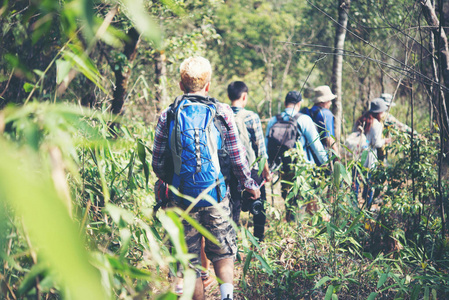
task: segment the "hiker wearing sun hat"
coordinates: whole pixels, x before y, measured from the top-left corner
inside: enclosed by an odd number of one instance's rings
[[[336,99],[337,96],[333,94],[329,86],[323,85],[324,86],[319,86],[314,89],[315,95],[313,99],[314,105],[310,109],[306,107],[301,112],[309,115],[312,119],[316,125],[318,131],[320,135],[321,140],[326,149],[333,149],[334,153],[338,153],[338,148],[333,137],[334,137],[334,116],[330,110],[332,104],[332,100]]]
[[[401,122],[392,115],[390,111],[390,107],[392,107],[396,106],[396,103],[392,102],[393,98],[392,94],[386,93],[382,93],[380,97],[382,99],[383,99],[388,108],[387,113],[385,117],[384,124],[387,129],[394,127],[400,131],[408,133],[412,132],[411,128],[405,124]]]
[[[364,166],[370,169],[374,168],[376,163],[378,160],[377,150],[387,144],[391,142],[391,138],[383,138],[382,134],[383,128],[382,120],[388,108],[383,98],[375,98],[370,103],[370,109],[356,121],[355,128],[360,128],[365,135],[368,142],[369,151]],[[368,207],[372,204],[374,190],[370,188],[368,182],[368,187],[365,187],[363,195],[366,200],[367,206]],[[358,185],[356,181],[356,196],[358,192]]]

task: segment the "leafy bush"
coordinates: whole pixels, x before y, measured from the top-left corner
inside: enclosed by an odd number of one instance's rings
[[[438,193],[438,171],[436,167],[438,156],[438,135],[429,133],[415,138],[412,145],[409,134],[395,132],[393,137],[395,141],[389,148],[390,157],[387,164],[380,164],[372,172],[371,180],[377,191],[375,205],[368,211],[362,202],[354,202],[355,197],[352,185],[351,170],[356,167],[362,171],[361,162],[348,161],[345,165],[337,161],[330,176],[324,170],[314,169],[300,160],[293,166],[296,174],[288,199],[299,195],[303,207],[313,199],[318,202],[320,210],[312,215],[304,214],[304,208],[296,208],[297,218],[293,223],[285,224],[274,208],[268,209],[270,226],[266,235],[271,239],[261,246],[264,260],[269,262],[272,271],[268,272],[256,261],[248,265],[243,293],[250,299],[257,296],[262,299],[280,299],[296,297],[333,299],[337,297],[344,299],[350,298],[415,299],[422,298],[427,299],[446,298],[449,294],[447,286],[449,265],[447,236],[443,234]],[[298,149],[291,156],[298,157]]]

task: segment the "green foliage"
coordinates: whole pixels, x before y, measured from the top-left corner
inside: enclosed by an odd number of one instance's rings
[[[279,110],[287,90],[302,90],[305,100],[303,105],[310,105],[310,87],[330,83],[333,44],[337,9],[336,2],[310,1],[227,1],[165,0],[161,1],[20,0],[3,2],[0,8],[2,45],[0,52],[0,132],[0,208],[0,286],[8,297],[74,298],[175,299],[167,279],[169,272],[174,273],[178,264],[183,266],[185,287],[183,298],[188,299],[193,293],[195,273],[189,266],[181,221],[188,221],[212,241],[213,236],[177,207],[154,213],[154,177],[150,164],[154,122],[162,109],[179,93],[179,63],[188,56],[203,55],[210,59],[214,69],[210,94],[224,101],[230,80],[244,80],[250,88],[249,108],[259,111],[262,121]],[[367,210],[362,199],[356,199],[352,186],[358,180],[362,184],[368,182],[362,162],[336,161],[330,174],[325,168],[314,168],[302,161],[300,147],[290,152],[297,161],[287,205],[295,210],[295,222],[284,222],[284,204],[267,207],[268,222],[265,242],[258,243],[246,227],[239,235],[240,293],[248,299],[347,299],[353,297],[364,299],[444,299],[448,297],[448,249],[447,228],[440,208],[449,211],[447,183],[439,173],[439,137],[422,129],[428,127],[427,90],[432,91],[422,78],[433,76],[430,61],[421,55],[419,45],[428,45],[428,34],[418,30],[420,13],[413,1],[352,2],[350,8],[343,81],[344,126],[347,130],[372,98],[384,91],[392,93],[400,82],[391,112],[402,121],[411,124],[411,90],[414,103],[414,126],[422,134],[411,140],[409,135],[391,132],[395,142],[389,149],[388,164],[378,166],[370,176],[378,193],[372,210]],[[108,114],[116,70],[129,75],[124,114],[117,121]],[[134,61],[129,60],[124,52],[129,30],[135,26],[143,36]],[[305,214],[303,207],[315,201],[320,209],[312,215]],[[96,109],[90,110],[69,104],[87,103]],[[301,199],[298,208],[290,203],[296,195]],[[156,96],[165,89],[166,98],[163,102]],[[112,135],[111,121],[120,122]],[[418,68],[423,76],[410,76]],[[350,176],[356,168],[361,178]]]
[[[184,280],[193,287],[196,276],[188,264],[189,259],[183,233],[182,219],[189,217],[178,209],[168,210],[155,215],[152,208],[155,203],[153,191],[148,182],[154,182],[147,163],[148,146],[135,136],[150,135],[143,132],[134,132],[122,126],[123,137],[112,141],[106,115],[66,106],[32,103],[20,108],[9,108],[3,111],[5,133],[0,140],[1,150],[5,158],[0,165],[1,172],[0,185],[2,212],[1,226],[6,234],[1,236],[0,255],[7,263],[1,265],[2,283],[17,295],[27,296],[35,294],[59,295],[64,298],[85,299],[92,297],[99,299],[150,295],[157,297],[151,289],[156,288],[159,297],[171,297],[166,281],[170,263],[178,262],[184,266]],[[193,293],[193,288],[184,290],[186,299]],[[211,235],[199,225],[198,230],[206,236]],[[170,254],[169,241],[175,254]],[[153,129],[140,127],[148,132]],[[58,158],[54,151],[63,155]]]
[[[261,295],[265,298],[317,297],[326,299],[358,297],[370,299],[385,298],[430,299],[431,292],[435,298],[446,298],[449,292],[447,288],[449,262],[447,254],[447,236],[441,236],[442,228],[437,183],[438,136],[430,133],[421,135],[411,143],[409,134],[394,132],[393,137],[394,142],[388,149],[390,155],[388,165],[379,164],[374,170],[371,178],[377,190],[375,204],[367,211],[362,201],[355,202],[351,179],[347,174],[356,166],[361,167],[359,162],[334,163],[332,176],[327,175],[318,169],[313,170],[299,157],[300,148],[290,154],[298,159],[294,166],[296,176],[288,199],[299,194],[301,206],[316,200],[321,208],[309,217],[301,207],[296,209],[296,221],[285,224],[274,208],[269,208],[268,217],[272,223],[265,237],[271,241],[260,247],[265,259],[270,263],[274,277],[261,270],[257,264],[245,262],[245,283],[242,287],[249,298]],[[258,286],[257,292],[252,288]],[[248,252],[248,257],[254,256]]]

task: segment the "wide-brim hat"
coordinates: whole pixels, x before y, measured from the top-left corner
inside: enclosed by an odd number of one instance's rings
[[[384,112],[388,110],[388,108],[383,98],[374,98],[370,103],[370,109],[369,111],[373,113],[379,113]]]
[[[334,95],[331,90],[329,86],[326,85],[322,86],[321,86],[314,88],[315,96],[313,100],[314,103],[322,103],[327,102],[333,100],[337,98],[337,95]]]
[[[382,93],[380,97],[381,98],[382,98],[387,106],[387,107],[390,106],[395,106],[396,104],[397,103],[392,103],[392,100],[393,96],[391,94],[387,93]]]

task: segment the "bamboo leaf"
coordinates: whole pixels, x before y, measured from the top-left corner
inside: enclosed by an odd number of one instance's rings
[[[116,257],[109,255],[107,255],[107,259],[110,264],[115,271],[120,274],[129,276],[129,277],[137,279],[147,279],[147,280],[152,278],[152,276],[151,272],[137,268],[133,266],[128,264],[125,260],[121,260]]]
[[[176,4],[174,0],[160,0],[161,2],[162,3],[171,10],[177,15],[180,16],[185,14],[185,12],[181,6],[177,4]]]
[[[44,170],[38,169],[35,162],[40,161],[40,157],[30,152],[21,154],[19,161],[17,157],[17,148],[9,146],[0,138],[0,152],[2,156],[0,163],[0,201],[9,203],[15,209],[15,213],[22,218],[32,242],[39,250],[39,259],[48,264],[48,268],[58,274],[58,281],[63,288],[67,298],[79,300],[86,299],[107,299],[106,294],[102,287],[99,272],[93,268],[89,262],[89,258],[79,235],[79,230],[70,217],[67,208],[59,198],[49,174]]]
[[[333,178],[333,183],[335,187],[339,187],[340,185],[342,173],[341,172],[342,167],[341,169],[342,164],[340,162],[336,162],[334,165]],[[344,165],[343,168],[344,170]]]
[[[193,269],[188,269],[184,271],[184,284],[183,293],[181,297],[180,296],[180,300],[187,300],[192,299],[192,297],[194,292],[196,280],[196,273]]]
[[[198,232],[202,235],[207,239],[208,239],[217,245],[220,245],[219,241],[206,229],[202,226],[194,219],[189,216],[190,215],[185,214],[183,216],[188,223],[198,230]]]
[[[34,89],[35,85],[27,82],[25,82],[23,86],[24,91],[28,93],[32,91]]]
[[[150,174],[148,163],[146,160],[146,154],[145,147],[141,139],[138,139],[137,144],[137,149],[139,158],[143,166],[144,173],[146,181],[146,186],[148,187],[149,176]]]
[[[370,294],[367,299],[368,300],[375,300],[376,296],[377,298],[378,293],[377,292],[374,292],[370,293]]]
[[[128,17],[132,20],[136,27],[149,41],[153,41],[156,45],[156,48],[159,48],[161,44],[161,36],[159,28],[150,16],[147,11],[142,0],[124,0],[122,3],[126,8],[128,12]]]
[[[266,261],[263,257],[256,253],[254,253],[254,256],[259,260],[261,264],[263,269],[267,271],[270,275],[273,275],[273,271],[269,264]]]
[[[422,286],[419,284],[415,284],[417,285],[414,285],[413,289],[410,295],[410,299],[413,300],[419,299],[418,298],[421,291]]]
[[[24,278],[19,287],[18,291],[20,295],[26,295],[36,284],[36,280],[40,275],[44,275],[47,270],[47,265],[46,267],[43,263],[39,263],[31,267],[30,271]]]
[[[327,289],[324,299],[325,300],[330,300],[332,297],[334,288],[331,284]]]
[[[161,295],[157,296],[156,300],[177,300],[178,298],[178,296],[174,293],[170,291],[170,292],[165,293]]]
[[[383,273],[380,277],[377,284],[377,289],[378,289],[385,283],[388,278],[388,274],[387,273]]]
[[[357,225],[360,225],[359,220],[360,222],[360,220],[363,215],[361,212],[356,218],[356,219],[353,220],[350,226],[346,232],[346,233],[350,233]]]
[[[56,70],[57,68],[56,76],[56,83],[59,84],[60,84],[67,79],[67,77],[72,67],[72,64],[68,61],[62,59],[58,59],[57,61],[56,59]]]
[[[119,228],[123,228],[127,226],[128,224],[132,224],[134,220],[134,216],[131,212],[127,210],[110,203],[107,203],[104,209],[110,215],[112,219],[119,227]]]
[[[325,276],[322,278],[315,284],[314,289],[316,289],[320,287],[328,281],[333,279],[327,276]]]
[[[94,31],[95,22],[94,21],[94,10],[93,8],[94,4],[93,0],[81,0],[81,19],[83,24],[82,29],[86,39],[90,42],[94,37],[95,36]]]
[[[88,57],[73,45],[67,45],[71,50],[66,50],[62,53],[65,59],[71,62],[74,67],[79,71],[87,78],[99,87],[103,92],[107,92],[105,88],[101,84],[101,77],[100,73],[94,64],[89,57]]]
[[[163,214],[159,214],[159,219],[167,232],[172,243],[176,251],[177,255],[179,259],[187,261],[186,255],[188,251],[184,235],[184,229],[181,222],[178,216],[172,211],[168,210]]]
[[[254,246],[256,246],[259,250],[260,248],[260,246],[257,240],[256,239],[246,227],[245,230],[246,235]]]
[[[244,265],[243,270],[242,281],[243,279],[243,285],[246,286],[246,282],[245,277],[247,273],[248,272],[252,257],[254,253],[251,249],[247,254]]]

